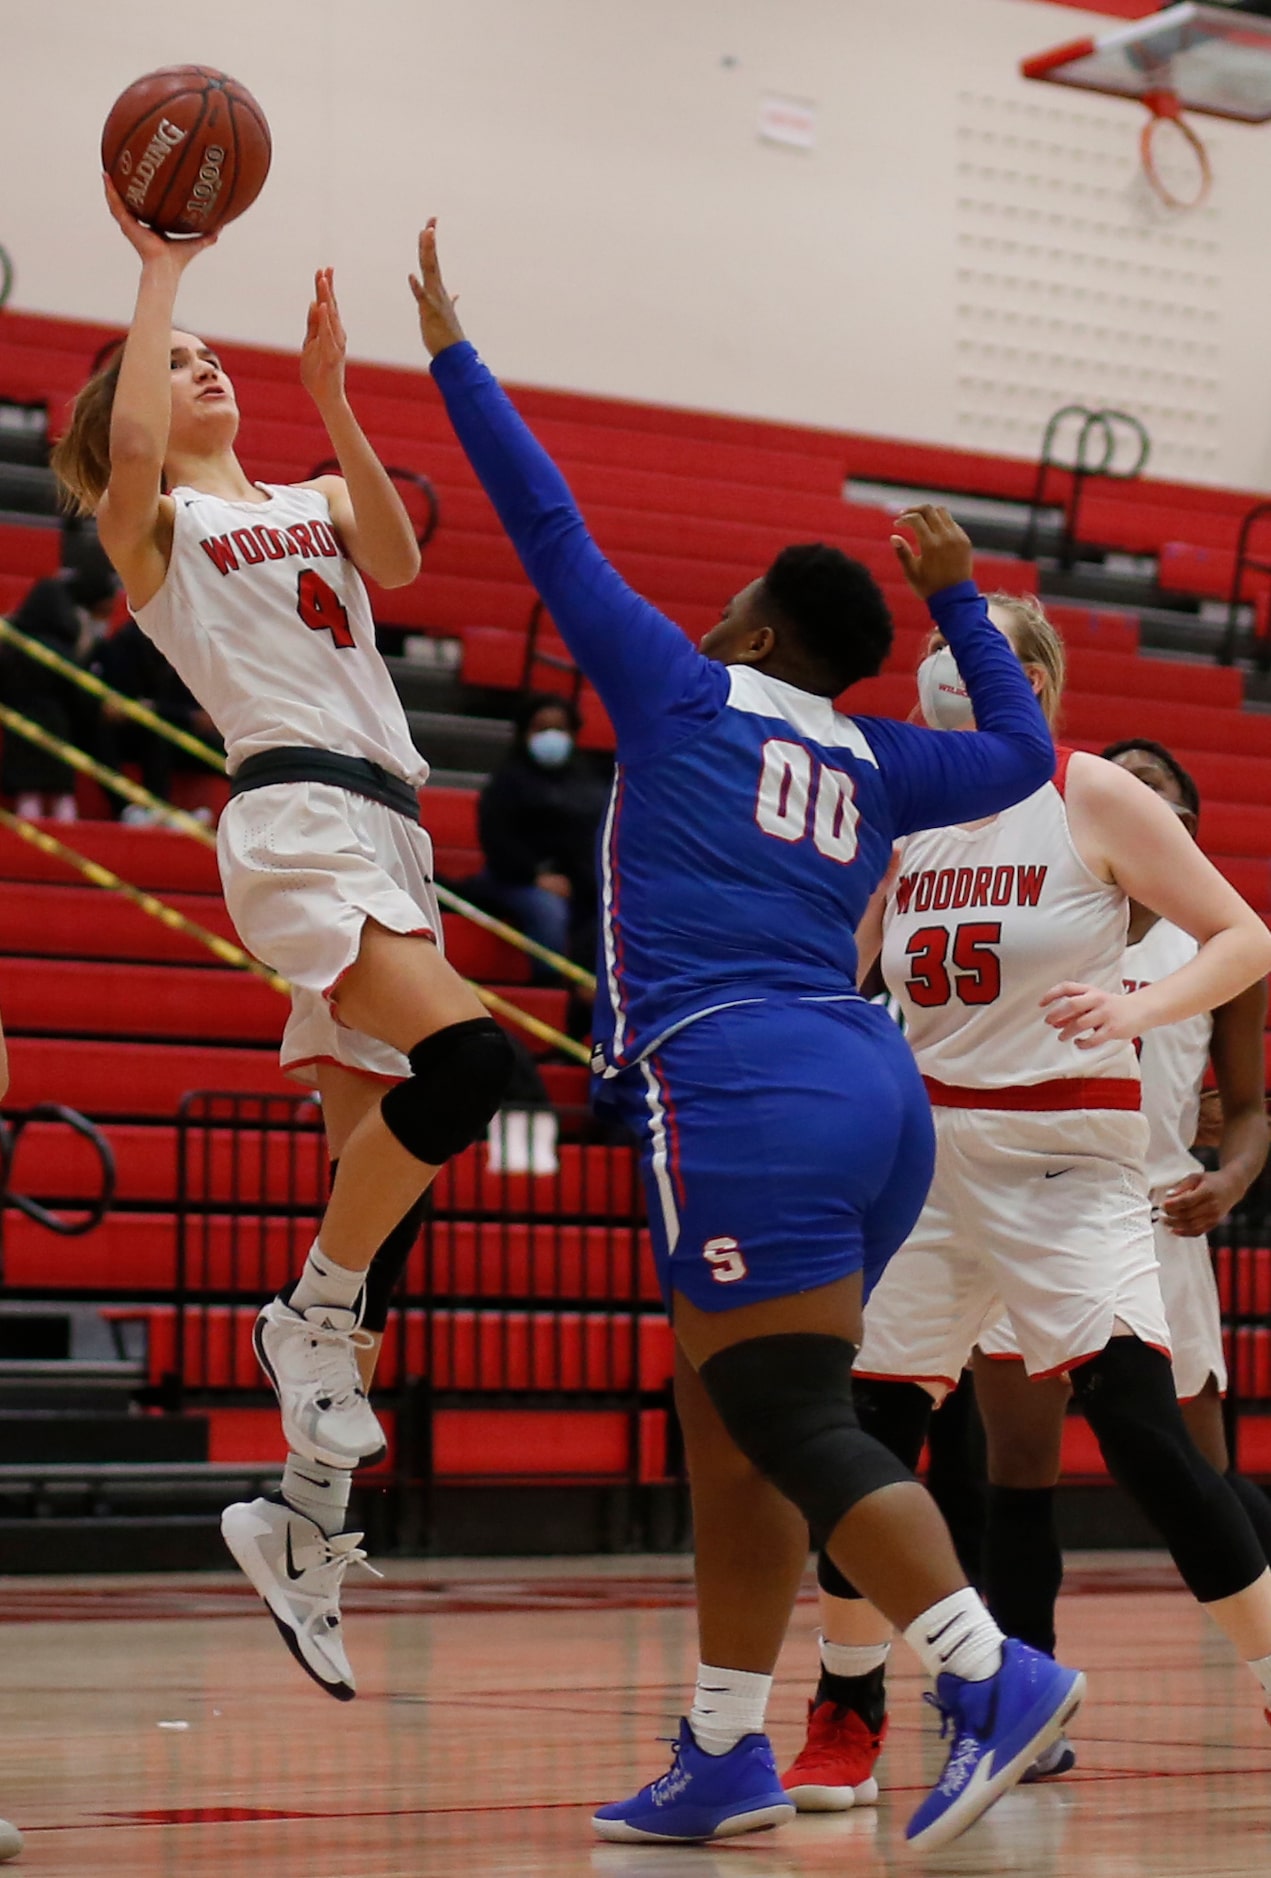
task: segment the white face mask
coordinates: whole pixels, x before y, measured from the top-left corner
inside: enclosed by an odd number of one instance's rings
[[[917,670],[917,682],[920,707],[925,721],[930,727],[943,730],[955,730],[967,727],[973,722],[973,709],[963,680],[951,650],[946,646],[925,658]]]
[[[527,748],[532,757],[542,766],[548,768],[561,767],[567,762],[573,751],[573,739],[569,732],[559,728],[545,728],[527,737]]]

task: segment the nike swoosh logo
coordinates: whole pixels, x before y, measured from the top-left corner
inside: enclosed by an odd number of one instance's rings
[[[285,1554],[285,1568],[288,1579],[294,1582],[299,1580],[303,1575],[303,1571],[296,1569],[292,1544],[292,1530],[289,1522],[286,1533]]]
[[[1043,1175],[1046,1180],[1056,1178],[1075,1170],[1071,1168],[1056,1170],[1049,1170]]]

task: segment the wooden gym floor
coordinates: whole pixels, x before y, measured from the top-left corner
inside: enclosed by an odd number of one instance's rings
[[[343,1706],[317,1692],[294,1666],[253,1594],[234,1577],[0,1580],[0,1812],[24,1828],[27,1849],[13,1869],[58,1878],[164,1874],[166,1878],[427,1878],[607,1874],[647,1878],[776,1878],[777,1874],[859,1873],[868,1878],[917,1866],[903,1849],[902,1824],[939,1762],[935,1718],[921,1703],[918,1668],[901,1646],[893,1687],[893,1721],[879,1808],[796,1823],[711,1849],[599,1846],[587,1813],[658,1773],[696,1663],[690,1584],[685,1559],[425,1562],[391,1566],[386,1583],[349,1586],[346,1631],[362,1693]],[[1271,1737],[1256,1685],[1155,1555],[1074,1559],[1061,1617],[1061,1655],[1090,1672],[1091,1692],[1075,1726],[1081,1765],[1063,1781],[1011,1795],[972,1833],[923,1868],[1024,1878],[1263,1878],[1271,1869]],[[814,1655],[815,1606],[810,1595],[798,1607],[769,1719],[780,1759],[797,1746]]]

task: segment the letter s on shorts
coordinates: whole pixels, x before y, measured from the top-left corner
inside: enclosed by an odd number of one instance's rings
[[[747,1275],[747,1267],[737,1240],[733,1237],[723,1236],[706,1241],[703,1248],[703,1255],[712,1268],[715,1281],[725,1284],[738,1281]]]

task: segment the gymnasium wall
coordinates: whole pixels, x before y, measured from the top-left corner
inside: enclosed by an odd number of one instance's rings
[[[333,261],[354,351],[397,363],[420,357],[405,278],[420,218],[440,214],[447,270],[474,338],[507,378],[1033,455],[1045,414],[1069,395],[1097,397],[1141,412],[1155,436],[1157,474],[1271,489],[1271,381],[1264,344],[1271,266],[1262,226],[1271,188],[1271,131],[1218,126],[1214,206],[1174,218],[1153,207],[1137,179],[1138,108],[1019,81],[1018,58],[1109,21],[1065,6],[1005,0],[421,0],[111,0],[0,0],[0,237],[18,266],[16,305],[121,320],[131,305],[134,264],[99,202],[97,140],[108,103],[136,74],[166,62],[222,64],[255,89],[275,129],[275,169],[260,203],[188,277],[181,318],[207,333],[287,346],[298,341],[312,266]],[[758,101],[767,92],[815,104],[815,148],[793,150],[757,138]]]

